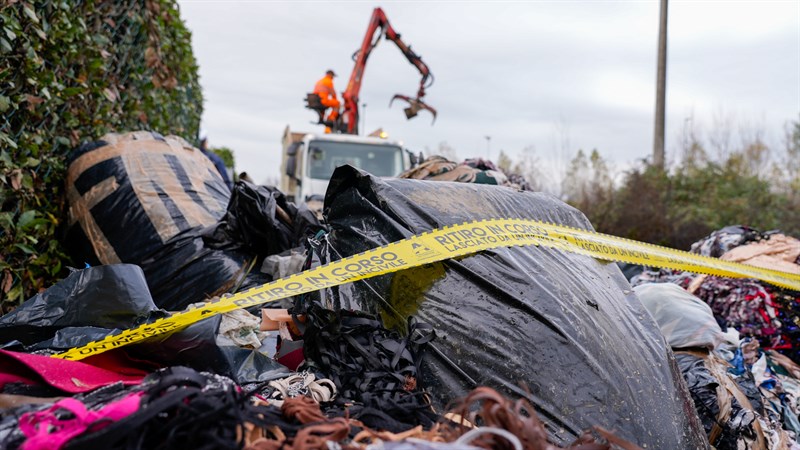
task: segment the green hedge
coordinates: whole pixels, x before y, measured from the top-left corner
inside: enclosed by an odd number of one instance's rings
[[[58,239],[59,230],[67,220],[63,192],[66,154],[80,143],[96,139],[110,131],[154,130],[164,134],[176,134],[193,141],[197,135],[202,111],[202,97],[189,32],[181,20],[176,2],[169,0],[85,1],[78,0],[22,2],[11,0],[0,5],[0,218],[0,307],[2,312],[48,286],[63,275],[68,261]]]

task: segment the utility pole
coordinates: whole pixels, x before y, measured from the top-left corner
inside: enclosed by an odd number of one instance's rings
[[[667,38],[667,22],[668,0],[661,0],[660,5],[660,19],[658,49],[657,86],[653,154],[653,165],[660,170],[664,170],[665,166],[665,102],[666,80]]]
[[[490,147],[491,136],[487,136],[489,135],[483,137],[487,140],[487,160],[491,160],[491,145]]]

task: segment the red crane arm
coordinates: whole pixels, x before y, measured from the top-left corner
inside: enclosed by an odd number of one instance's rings
[[[408,101],[411,106],[405,110],[408,118],[415,116],[418,110],[425,109],[431,111],[436,116],[436,111],[424,104],[421,99],[425,94],[425,88],[430,86],[432,82],[432,76],[430,70],[418,55],[413,52],[411,48],[402,41],[399,34],[390,25],[384,11],[380,8],[375,8],[372,15],[366,34],[359,50],[354,56],[355,64],[346,89],[342,95],[344,102],[344,110],[343,114],[347,134],[358,134],[358,123],[359,117],[358,110],[359,94],[367,60],[371,52],[378,43],[382,35],[396,44],[408,61],[418,69],[422,76],[416,98],[412,99],[406,96],[396,95],[392,100],[397,98]],[[379,35],[375,35],[379,29]]]

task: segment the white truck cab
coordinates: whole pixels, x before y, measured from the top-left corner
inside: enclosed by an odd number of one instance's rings
[[[307,202],[312,209],[319,210],[333,172],[337,167],[348,164],[380,177],[396,176],[411,167],[412,153],[404,149],[401,142],[379,138],[340,134],[292,133],[287,125],[282,138],[283,148],[281,170],[281,190],[292,202]]]

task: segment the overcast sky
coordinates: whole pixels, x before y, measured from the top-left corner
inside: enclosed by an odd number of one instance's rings
[[[436,78],[425,99],[440,112],[435,125],[425,112],[407,122],[399,104],[387,106],[394,93],[415,95],[420,76],[390,41],[382,40],[368,60],[360,97],[368,131],[381,127],[412,150],[434,152],[442,141],[455,148],[461,158],[490,155],[495,160],[501,148],[513,156],[530,146],[544,164],[563,164],[579,149],[596,149],[619,168],[652,153],[659,2],[651,1],[419,2],[334,2],[194,1],[180,0],[181,15],[191,32],[205,99],[203,123],[211,145],[233,148],[239,172],[245,170],[260,182],[279,176],[280,138],[287,124],[294,130],[321,132],[302,100],[328,67],[337,71],[336,88],[343,91],[353,67],[351,55],[361,45],[373,7],[382,6],[395,30],[422,56]],[[687,117],[706,129],[720,116],[761,129],[773,143],[780,142],[782,126],[800,115],[800,1],[672,1],[669,6],[667,100],[667,158],[674,153]]]

